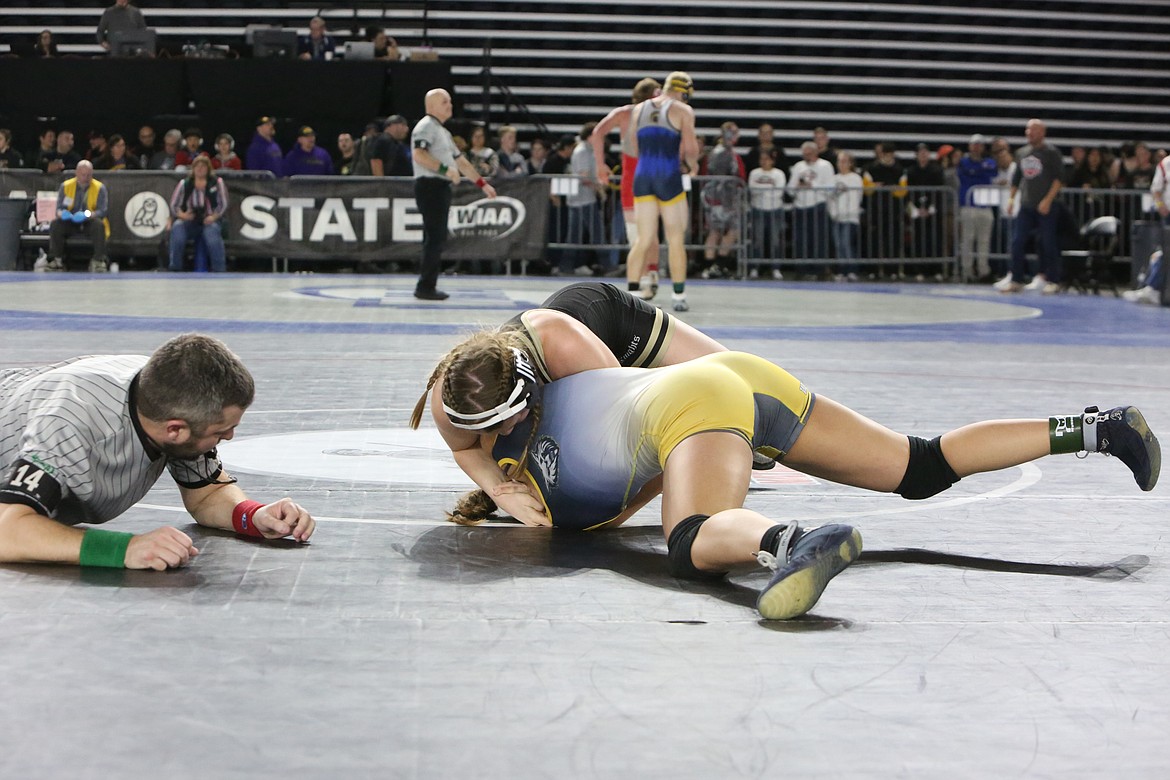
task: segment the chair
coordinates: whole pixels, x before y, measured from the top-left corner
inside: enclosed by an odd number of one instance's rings
[[[1100,290],[1104,285],[1118,298],[1120,293],[1116,285],[1111,266],[1114,253],[1117,247],[1120,231],[1120,220],[1113,216],[1100,216],[1089,221],[1079,230],[1080,248],[1061,251],[1066,281],[1062,286],[1064,290],[1072,288],[1086,295],[1090,290],[1095,294],[1100,294]]]

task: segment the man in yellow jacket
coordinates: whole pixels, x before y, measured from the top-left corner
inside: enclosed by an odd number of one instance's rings
[[[66,270],[63,262],[66,238],[71,235],[84,234],[93,242],[93,253],[89,268],[90,272],[107,272],[106,242],[110,231],[107,215],[109,206],[107,189],[93,177],[93,163],[83,159],[76,166],[75,177],[65,180],[58,189],[57,200],[57,218],[51,223],[49,257],[46,270],[61,271]]]

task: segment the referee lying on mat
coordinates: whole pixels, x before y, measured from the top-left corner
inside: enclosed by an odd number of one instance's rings
[[[310,515],[288,497],[267,505],[251,501],[224,470],[214,447],[221,441],[230,439],[254,396],[254,381],[248,370],[222,342],[196,333],[170,339],[150,357],[130,355],[78,357],[49,366],[0,370],[0,498],[0,561],[72,563],[87,566],[161,570],[184,565],[198,552],[187,535],[169,526],[139,534],[69,527],[80,523],[102,524],[122,514],[149,491],[166,468],[177,482],[186,509],[200,525],[271,539],[289,536],[302,543],[311,538],[315,523]]]

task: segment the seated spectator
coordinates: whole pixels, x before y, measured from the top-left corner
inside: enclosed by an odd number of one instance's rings
[[[275,120],[268,116],[262,116],[256,120],[255,133],[245,156],[245,169],[250,170],[267,170],[273,173],[278,178],[284,176],[284,169],[283,165],[284,155],[279,145],[274,141],[275,133]]]
[[[107,215],[109,206],[107,189],[95,178],[92,162],[81,160],[76,163],[75,176],[64,181],[58,188],[56,210],[57,216],[50,225],[50,237],[49,256],[45,270],[64,271],[65,242],[69,235],[85,234],[93,243],[93,252],[89,267],[90,272],[106,272],[108,268],[106,253],[106,243],[110,229]]]
[[[111,46],[109,39],[111,33],[142,29],[146,29],[146,22],[140,10],[129,3],[129,0],[116,0],[114,5],[105,9],[99,21],[96,33],[97,41],[103,49],[110,50]]]
[[[215,140],[216,154],[211,160],[213,169],[218,170],[225,169],[238,171],[242,169],[242,162],[239,157],[234,151],[234,139],[230,134],[222,133]]]
[[[334,175],[333,160],[326,150],[317,146],[315,130],[308,126],[304,126],[299,129],[297,143],[284,158],[283,167],[285,176],[305,175]]]
[[[181,132],[177,129],[171,129],[164,135],[163,144],[163,149],[153,154],[149,162],[148,167],[153,170],[174,170],[176,166],[176,160],[182,138]]]
[[[298,43],[298,57],[303,60],[324,61],[333,60],[336,46],[333,37],[327,34],[325,20],[319,16],[315,16],[309,22],[309,35],[300,37]]]
[[[1155,171],[1155,165],[1148,144],[1143,141],[1137,141],[1133,146],[1133,161],[1132,165],[1124,167],[1116,183],[1116,188],[1121,189],[1148,190],[1152,184]]]
[[[152,126],[148,125],[143,125],[139,130],[137,135],[138,141],[131,148],[131,152],[138,159],[140,168],[145,169],[149,167],[151,159],[158,150],[156,143],[156,135]]]
[[[484,127],[477,125],[472,130],[467,151],[467,157],[481,177],[489,179],[495,176],[499,166],[498,158],[495,152],[486,145],[486,131]]]
[[[47,58],[59,56],[57,45],[50,30],[44,29],[38,36],[37,42],[34,47],[34,56],[38,58]]]
[[[544,138],[535,138],[530,145],[530,154],[527,164],[527,171],[528,175],[536,175],[544,172],[545,164],[549,157],[549,144]]]
[[[395,114],[385,120],[383,132],[376,137],[369,157],[370,175],[382,176],[409,177],[413,175],[413,166],[409,144],[409,124],[403,115]]]
[[[515,127],[509,126],[502,126],[499,131],[498,170],[496,176],[497,180],[519,178],[528,174],[527,162],[522,154],[517,150],[517,131]]]
[[[72,131],[62,130],[56,134],[56,144],[55,149],[45,168],[46,173],[56,173],[74,169],[83,158],[74,148],[74,135]]]
[[[1110,189],[1110,178],[1108,165],[1105,159],[1105,152],[1103,147],[1093,147],[1088,149],[1083,162],[1072,171],[1068,181],[1068,188],[1087,189]]]
[[[197,128],[188,128],[184,135],[184,145],[176,152],[175,165],[176,170],[185,170],[190,167],[196,157],[209,157],[208,152],[202,148],[203,141],[201,131]]]
[[[395,39],[387,35],[383,28],[372,26],[367,28],[367,40],[374,43],[374,58],[380,60],[387,60],[396,61],[400,59],[400,53]]]
[[[173,222],[170,230],[169,269],[173,272],[183,271],[185,248],[188,241],[203,241],[211,272],[223,272],[225,268],[225,252],[221,222],[228,205],[228,192],[221,177],[213,176],[211,161],[206,155],[193,159],[189,176],[177,184],[170,202],[170,208]]]
[[[24,167],[24,161],[22,156],[11,146],[12,138],[12,134],[11,130],[4,128],[0,128],[0,169],[7,169],[20,168]]]
[[[353,174],[353,167],[356,157],[356,152],[354,140],[351,134],[343,132],[339,134],[337,142],[338,154],[334,161],[334,165],[335,169],[339,175],[347,176]]]
[[[1135,143],[1131,142],[1125,142],[1119,147],[1117,156],[1112,160],[1110,167],[1110,173],[1111,181],[1114,185],[1123,180],[1124,175],[1135,167],[1136,163],[1135,148]]]
[[[108,146],[108,142],[105,133],[99,130],[94,130],[89,133],[88,138],[89,147],[84,154],[84,158],[92,162],[96,162],[96,160],[106,153]]]
[[[119,134],[112,134],[108,140],[108,146],[106,150],[94,163],[94,169],[99,170],[138,170],[140,166],[137,158],[128,152],[125,139]]]
[[[39,147],[30,153],[29,158],[32,167],[39,168],[47,173],[47,167],[50,162],[56,159],[56,131],[52,128],[45,127],[38,134]]]

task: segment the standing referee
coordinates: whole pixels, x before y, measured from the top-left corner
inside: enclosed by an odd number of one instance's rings
[[[479,175],[471,164],[456,148],[451,133],[443,126],[453,113],[451,95],[444,89],[432,89],[425,97],[426,116],[415,125],[411,137],[415,200],[423,221],[424,235],[419,279],[414,294],[416,298],[424,300],[445,300],[449,295],[437,289],[437,282],[441,267],[442,250],[448,235],[448,218],[452,196],[451,185],[461,182],[461,175],[473,181],[492,199],[497,195],[495,189]]]

